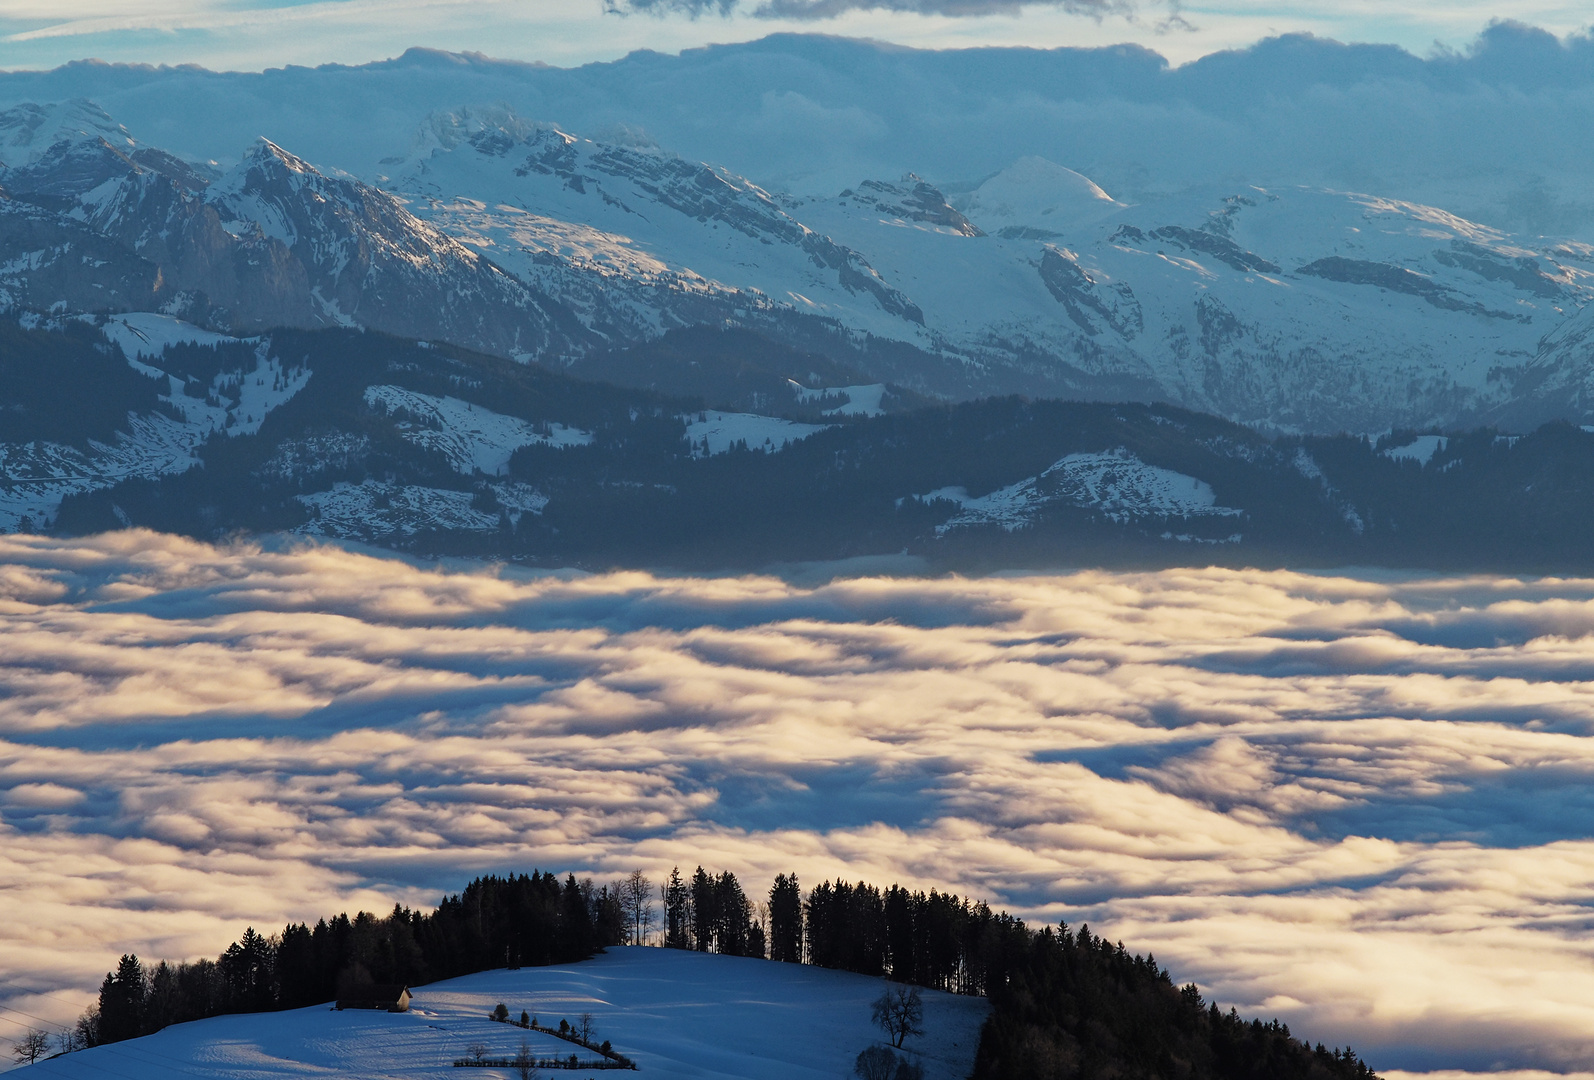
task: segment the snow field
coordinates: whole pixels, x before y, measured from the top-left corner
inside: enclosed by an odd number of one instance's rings
[[[1419,436],[1410,443],[1399,447],[1393,447],[1385,450],[1383,455],[1395,460],[1414,460],[1423,465],[1427,465],[1437,451],[1441,451],[1447,446],[1448,438],[1431,434]]]
[[[986,180],[971,194],[962,210],[976,225],[993,234],[1002,228],[1025,227],[1058,232],[1100,219],[1120,207],[1100,186],[1079,173],[1035,155],[1019,159],[996,175]]]
[[[557,423],[549,425],[546,435],[528,421],[504,415],[453,397],[437,397],[390,385],[368,386],[363,397],[367,404],[389,413],[401,412],[413,418],[416,425],[403,432],[403,437],[414,444],[442,452],[455,470],[467,476],[476,471],[495,476],[506,474],[513,451],[535,443],[564,447],[591,444],[593,434]]]
[[[99,329],[108,339],[121,348],[129,360],[158,359],[169,345],[190,343],[201,345],[211,345],[240,339],[203,329],[168,315],[150,312],[130,312],[111,317]]]
[[[827,425],[808,424],[754,414],[711,411],[695,414],[703,419],[692,420],[688,415],[687,436],[693,447],[694,456],[703,457],[727,452],[738,442],[744,439],[749,449],[775,451],[824,429]]]
[[[481,1042],[489,1058],[513,1057],[523,1038],[536,1056],[597,1056],[567,1041],[486,1019],[500,1001],[515,1019],[525,1009],[548,1027],[592,1013],[597,1041],[605,1039],[638,1064],[638,1073],[590,1073],[593,1077],[637,1075],[647,1080],[845,1080],[858,1053],[881,1037],[870,1021],[870,1004],[884,989],[884,980],[804,966],[655,948],[625,947],[572,966],[490,971],[417,988],[409,1013],[335,1011],[323,1005],[280,1013],[220,1017],[175,1026],[152,1036],[44,1061],[19,1075],[90,1080],[156,1080],[176,1076],[260,1080],[329,1076],[401,1080],[509,1080],[510,1069],[456,1069],[450,1064]],[[970,1072],[987,1006],[984,999],[924,991],[925,1035],[908,1040],[907,1047],[924,1066],[926,1080],[960,1080]],[[543,1076],[585,1078],[589,1073],[544,1070]]]
[[[1218,505],[1210,485],[1194,477],[1144,463],[1123,447],[1107,452],[1069,454],[1039,475],[978,497],[970,497],[962,487],[942,488],[919,497],[923,501],[946,499],[960,504],[964,510],[937,528],[939,535],[958,527],[996,523],[1009,532],[1028,525],[1044,505],[1058,500],[1098,510],[1119,524],[1145,517],[1239,516],[1240,510]]]
[[[885,384],[873,384],[838,387],[808,388],[792,380],[788,380],[796,392],[798,401],[804,403],[836,395],[846,395],[848,400],[843,404],[823,411],[826,416],[845,415],[875,416],[883,414],[882,400],[886,390]]]

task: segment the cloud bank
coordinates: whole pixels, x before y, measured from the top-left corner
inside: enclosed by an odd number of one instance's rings
[[[995,14],[1018,15],[1027,7],[1051,7],[1068,13],[1099,18],[1108,15],[1133,15],[1138,6],[1125,0],[763,0],[750,10],[754,17],[768,19],[821,20],[834,19],[854,11],[876,11],[957,18],[976,18]],[[741,6],[738,0],[605,0],[604,7],[607,12],[618,14],[684,15],[694,19],[710,13],[728,17]]]
[[[759,20],[741,7],[727,20],[603,16],[593,2],[589,18],[643,51],[612,63],[560,68],[424,50],[361,67],[290,68],[262,75],[88,63],[42,73],[0,72],[0,105],[89,97],[142,140],[183,156],[229,163],[262,133],[314,163],[371,179],[391,173],[435,111],[491,103],[599,140],[625,130],[686,157],[720,164],[772,190],[829,197],[866,179],[895,179],[912,170],[957,198],[1024,157],[1039,156],[1084,173],[1120,201],[1147,203],[1196,186],[1225,197],[1252,185],[1287,188],[1305,184],[1423,203],[1507,231],[1594,241],[1594,205],[1586,180],[1594,166],[1594,37],[1583,31],[1560,36],[1518,24],[1496,24],[1458,51],[1420,56],[1389,46],[1349,45],[1297,33],[1172,68],[1166,47],[1187,35],[1157,37],[1154,47],[911,50],[855,38],[897,39],[865,23],[878,16],[855,11],[831,24]],[[893,15],[968,33],[940,45],[994,44],[973,28],[1001,24],[1025,46],[1087,39],[1025,27],[1049,19],[1099,30],[1096,20],[1033,6],[1021,18],[956,19]],[[310,18],[321,5],[351,16],[351,2],[233,13],[251,19],[248,40],[332,41],[340,35]],[[743,33],[761,40],[661,54],[693,35]],[[484,43],[429,28],[403,39],[477,50]],[[537,32],[538,45],[570,39],[573,29],[552,23]],[[490,46],[500,54],[513,51],[507,28]]]
[[[1244,1012],[1280,1017],[1315,1040],[1354,1044],[1383,1069],[1569,1069],[1594,1053],[1591,804],[1594,800],[1594,581],[1325,576],[1217,569],[938,581],[859,578],[808,588],[765,577],[691,579],[427,568],[324,546],[210,546],[136,531],[69,542],[0,536],[0,970],[0,1006],[57,1020],[73,1015],[121,950],[150,958],[212,955],[240,932],[347,909],[430,903],[475,872],[544,867],[608,876],[699,864],[736,871],[754,892],[791,869],[808,885],[836,875],[954,889],[1038,918],[1089,922]]]

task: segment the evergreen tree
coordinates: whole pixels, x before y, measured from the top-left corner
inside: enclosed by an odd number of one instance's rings
[[[178,969],[162,960],[149,975],[147,982],[148,986],[143,1024],[143,1030],[147,1033],[158,1031],[172,1023],[178,1022],[181,1016],[181,991]]]
[[[144,1034],[147,989],[142,966],[136,955],[126,954],[121,957],[116,971],[106,975],[99,994],[99,1013],[98,1042],[103,1044],[120,1041]]]
[[[571,873],[567,878],[562,895],[560,935],[562,939],[557,963],[583,959],[593,954],[599,945],[592,917],[591,881],[587,881],[585,889]]]
[[[736,877],[731,872],[723,872],[713,880],[715,941],[713,950],[723,954],[740,956],[749,954],[749,930],[751,923],[751,907]]]
[[[665,948],[690,949],[689,891],[676,866],[663,888],[663,899],[665,910]]]
[[[229,947],[220,958],[219,965],[228,989],[228,1006],[231,1011],[255,1012],[272,1008],[275,1003],[273,971],[275,955],[275,946],[249,927],[240,940]]]
[[[624,944],[631,936],[634,924],[625,907],[621,883],[599,889],[593,900],[593,923],[597,939],[604,944]]]
[[[770,892],[769,907],[769,959],[777,961],[799,963],[803,962],[803,924],[801,891],[796,875],[781,874],[776,877]]]
[[[691,936],[691,947],[701,952],[712,951],[719,923],[718,896],[715,882],[699,864],[692,877],[689,892],[689,925]]]

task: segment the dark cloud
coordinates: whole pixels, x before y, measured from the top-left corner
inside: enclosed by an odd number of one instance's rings
[[[695,19],[709,13],[727,17],[737,6],[740,0],[604,0],[604,9],[607,13],[620,15],[639,14],[648,14],[661,17],[673,15],[683,15]]]
[[[1016,14],[1025,7],[1050,6],[1072,13],[1097,17],[1133,14],[1137,5],[1121,0],[766,0],[753,11],[758,17],[809,20],[834,18],[854,10],[899,12],[957,17],[972,17],[999,14]]]
[[[1072,13],[1100,18],[1109,15],[1133,15],[1139,6],[1127,0],[763,0],[750,10],[755,17],[774,19],[819,20],[835,18],[852,11],[883,11],[956,17],[973,17],[997,14],[1016,14],[1026,7],[1053,7]],[[604,0],[605,10],[614,14],[683,15],[694,19],[709,14],[728,16],[741,6],[741,0]],[[1186,26],[1176,13],[1164,23],[1169,29]]]

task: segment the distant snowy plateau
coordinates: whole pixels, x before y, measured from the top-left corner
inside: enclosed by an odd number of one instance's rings
[[[733,326],[848,366],[851,386],[792,385],[796,403],[831,394],[824,417],[878,413],[887,392],[952,401],[1011,393],[1047,398],[1165,402],[1277,433],[1369,432],[1491,424],[1523,431],[1548,418],[1594,421],[1594,245],[1575,240],[1511,235],[1438,209],[1368,193],[1311,187],[1201,186],[1128,204],[1062,164],[1029,156],[952,195],[916,175],[864,178],[830,195],[790,194],[620,132],[605,141],[524,119],[505,106],[441,108],[367,176],[319,166],[262,137],[231,165],[184,158],[143,142],[90,100],[18,105],[0,114],[0,302],[27,328],[96,327],[142,374],[171,379],[160,408],[129,416],[115,435],[0,444],[0,470],[19,484],[0,493],[0,526],[51,522],[64,496],[134,477],[182,473],[208,438],[254,433],[308,378],[274,351],[268,334],[280,328],[359,327],[582,375],[593,359],[693,326]],[[444,455],[462,475],[501,476],[519,447],[586,445],[592,436],[577,424],[479,415],[461,398],[378,385],[366,391],[363,408],[406,418],[410,441]],[[333,535],[412,532],[428,521],[484,530],[547,504],[547,493],[501,484],[487,503],[465,491],[423,497],[401,482],[363,480],[297,498]],[[685,416],[694,455],[713,454],[740,443],[775,451],[825,426],[759,406]],[[257,359],[197,383],[162,360],[169,344],[257,344]],[[942,495],[971,519],[1008,523],[1038,481],[1079,471],[1062,460],[991,496]],[[1172,473],[1145,490],[1191,486],[1161,513],[1222,515],[1202,481]],[[1123,503],[1097,500],[1117,521]]]

